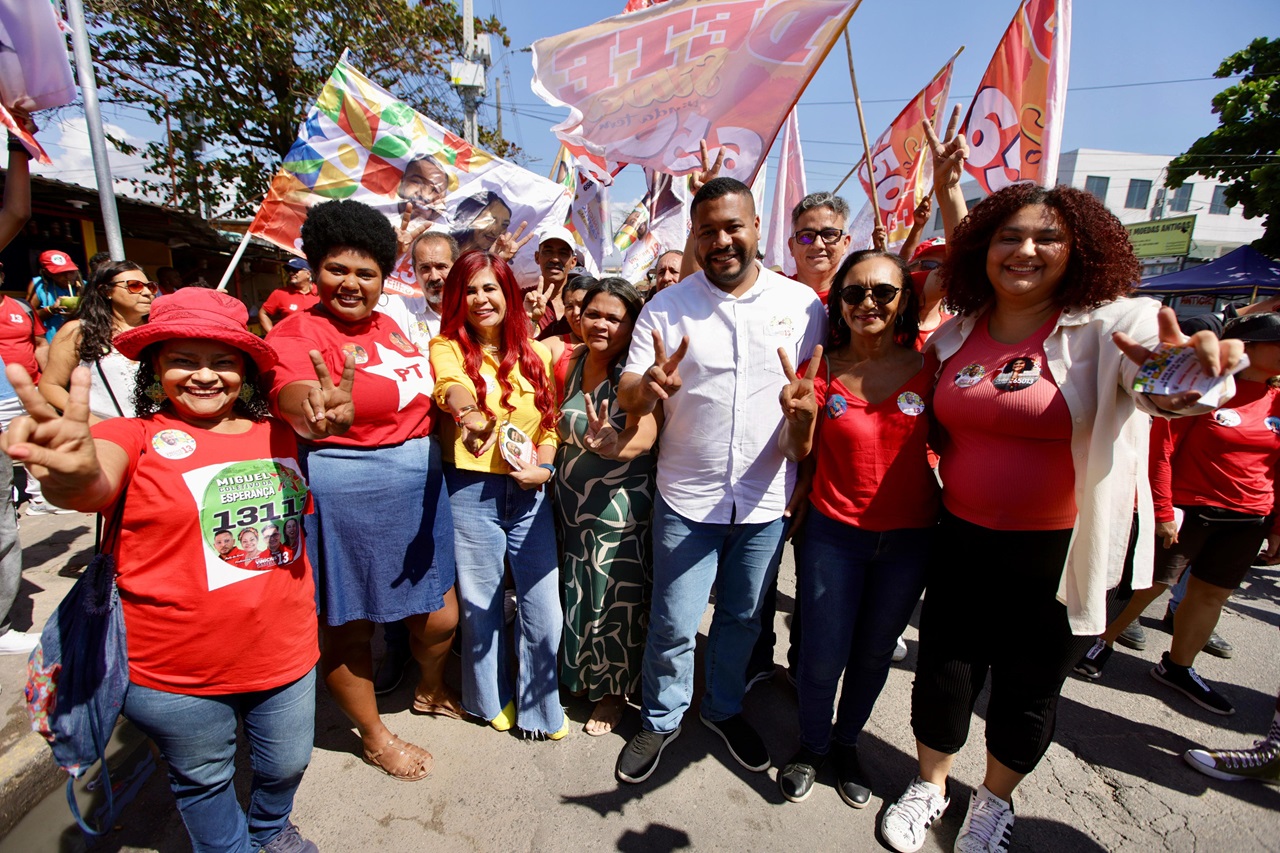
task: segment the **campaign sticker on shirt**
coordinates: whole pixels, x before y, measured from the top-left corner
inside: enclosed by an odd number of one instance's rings
[[[962,388],[967,388],[975,385],[982,381],[986,374],[986,370],[984,366],[978,363],[972,363],[962,368],[956,375],[954,381],[956,386]]]
[[[1242,418],[1236,410],[1228,408],[1220,408],[1213,412],[1213,419],[1221,426],[1232,428],[1239,426],[1242,422]]]
[[[300,473],[273,460],[258,459],[224,465],[212,472],[199,498],[201,527],[206,543],[224,564],[249,571],[258,572],[292,564],[301,554],[303,546],[301,520],[306,504],[308,488]]]
[[[897,404],[899,409],[905,414],[913,417],[922,414],[925,410],[925,405],[923,400],[917,393],[907,391],[901,394],[897,398]]]
[[[392,332],[390,335],[390,340],[397,348],[406,353],[417,353],[416,346],[398,332]]]
[[[993,385],[998,389],[1004,391],[1014,391],[1023,389],[1031,386],[1041,377],[1041,371],[1037,361],[1034,357],[1020,356],[1009,360],[992,379]]]
[[[342,350],[344,358],[348,355],[353,355],[356,364],[364,364],[368,362],[369,358],[368,354],[364,347],[358,344],[348,342],[342,345]]]
[[[196,450],[196,440],[189,434],[179,429],[167,429],[156,433],[152,440],[152,444],[155,451],[165,458],[173,460],[182,459],[191,455]]]
[[[1280,417],[1271,416],[1264,419],[1264,423],[1270,431],[1280,436]]]
[[[291,312],[295,312],[299,310],[299,305],[296,303],[290,303],[287,310]]]
[[[484,379],[486,388],[486,394],[498,392],[500,386],[495,377],[483,373],[482,378]]]
[[[829,397],[825,407],[827,415],[829,419],[836,419],[842,416],[847,410],[848,405],[846,400],[842,395],[836,394]]]
[[[766,335],[772,337],[776,337],[791,338],[795,333],[794,322],[790,316],[776,316],[769,321],[766,326]]]

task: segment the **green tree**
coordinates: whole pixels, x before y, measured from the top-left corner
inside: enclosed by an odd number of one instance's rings
[[[1166,184],[1170,188],[1177,188],[1197,173],[1221,181],[1225,186],[1225,201],[1230,206],[1241,204],[1244,218],[1264,217],[1265,234],[1253,246],[1274,257],[1280,257],[1280,145],[1280,41],[1259,37],[1246,48],[1226,58],[1214,75],[1221,78],[1243,75],[1241,79],[1214,97],[1212,110],[1219,115],[1219,127],[1193,143],[1186,152],[1170,162]]]
[[[353,65],[415,109],[458,133],[462,125],[462,104],[449,82],[449,62],[462,54],[462,20],[452,0],[420,0],[411,6],[402,0],[89,0],[87,14],[102,100],[139,106],[163,129],[167,119],[174,129],[172,153],[167,138],[152,142],[140,149],[153,175],[169,177],[171,167],[176,173],[180,207],[251,216],[296,135],[301,121],[345,48]],[[481,146],[508,157],[516,150],[487,127],[480,128]],[[488,32],[509,43],[498,19],[476,20],[476,33]],[[157,194],[169,195],[169,180],[139,181]]]

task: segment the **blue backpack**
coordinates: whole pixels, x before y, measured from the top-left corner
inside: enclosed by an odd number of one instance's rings
[[[105,752],[124,704],[130,682],[124,621],[116,580],[115,560],[111,553],[118,537],[125,496],[122,491],[102,543],[102,547],[43,628],[40,641],[29,657],[25,698],[33,729],[47,739],[57,764],[70,774],[66,790],[71,811],[82,831],[95,837],[109,830],[116,811]],[[74,793],[73,782],[100,760],[107,819],[102,830],[91,828],[81,816]]]

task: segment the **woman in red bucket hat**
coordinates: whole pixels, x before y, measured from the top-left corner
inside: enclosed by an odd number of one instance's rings
[[[294,428],[270,416],[261,375],[278,360],[271,346],[248,332],[245,305],[223,292],[190,288],[157,301],[148,323],[116,336],[118,350],[140,364],[133,398],[139,417],[109,419],[89,428],[89,370],[74,370],[66,413],[61,416],[43,400],[21,368],[8,367],[8,376],[30,414],[15,420],[0,445],[12,458],[28,465],[55,504],[120,519],[114,554],[127,635],[130,683],[122,712],[156,743],[168,764],[171,787],[195,849],[316,851],[289,821],[294,795],[310,759],[313,737],[316,663],[319,657],[312,571],[302,547],[278,558],[228,563],[221,558],[219,536],[299,520],[312,506],[299,462]],[[319,361],[310,438],[344,432],[353,419],[350,369],[337,386]],[[240,806],[234,784],[237,722],[250,742],[254,772],[248,815]]]

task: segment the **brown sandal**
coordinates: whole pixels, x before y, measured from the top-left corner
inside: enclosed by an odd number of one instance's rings
[[[431,754],[421,747],[403,740],[393,734],[382,748],[375,752],[363,750],[363,759],[365,763],[375,767],[397,781],[417,781],[429,777],[432,771],[434,761]],[[391,759],[394,763],[384,763],[384,759]]]
[[[459,720],[463,719],[464,712],[461,706],[460,697],[452,690],[445,688],[442,698],[424,695],[415,695],[411,708],[414,713],[436,716]]]

